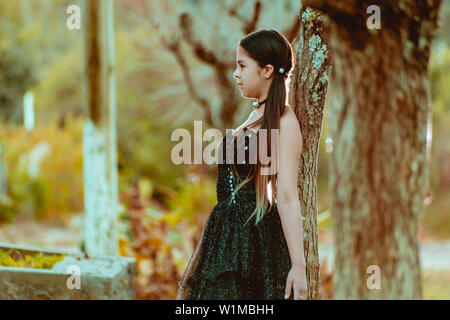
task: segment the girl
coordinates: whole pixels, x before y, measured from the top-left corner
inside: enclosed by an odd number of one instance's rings
[[[245,122],[235,130],[230,144],[223,138],[220,155],[224,157],[229,150],[245,149],[245,160],[236,164],[236,156],[230,164],[219,161],[217,185],[217,204],[212,211],[179,285],[177,299],[293,299],[298,300],[307,298],[307,290],[303,241],[303,228],[301,218],[301,209],[297,191],[297,179],[302,143],[301,131],[294,111],[286,104],[288,75],[294,64],[293,50],[288,40],[276,30],[261,30],[252,33],[240,40],[236,54],[237,67],[233,75],[243,96],[255,100],[254,109]],[[269,163],[277,165],[278,171],[262,175],[263,166],[259,158],[251,164],[248,142],[252,135],[258,138],[258,149],[264,143],[270,151],[272,144],[277,144],[273,132],[279,132],[279,144]],[[245,132],[244,143],[239,142]]]

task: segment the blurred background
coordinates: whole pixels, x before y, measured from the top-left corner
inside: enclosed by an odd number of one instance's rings
[[[175,165],[171,160],[171,150],[176,143],[170,139],[173,130],[184,127],[193,133],[194,120],[203,120],[203,128],[235,128],[246,119],[252,102],[241,97],[232,77],[235,65],[235,51],[255,9],[255,1],[147,0],[114,0],[114,24],[119,194],[121,207],[119,247],[120,255],[136,257],[138,267],[135,282],[136,299],[175,299],[177,285],[209,214],[216,203],[216,165]],[[83,100],[83,30],[71,30],[66,27],[67,7],[73,4],[82,6],[79,0],[18,0],[0,2],[0,242],[78,251],[82,249],[84,217],[83,162],[83,120],[87,113]],[[430,65],[432,117],[432,142],[430,176],[425,206],[420,218],[419,239],[421,243],[425,299],[450,299],[450,278],[447,263],[450,255],[450,33],[450,0],[444,0],[441,10],[441,28],[433,44]],[[321,217],[319,228],[321,271],[321,294],[324,299],[333,297],[332,278],[333,239],[328,184],[329,167],[327,117],[325,115],[320,144],[318,188],[318,210]],[[275,29],[285,34],[291,30],[301,8],[300,1],[259,1],[260,14],[256,29]]]

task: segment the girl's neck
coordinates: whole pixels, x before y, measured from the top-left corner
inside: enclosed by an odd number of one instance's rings
[[[260,105],[266,104],[265,103],[267,99],[267,97],[260,97],[256,99],[257,103]]]
[[[254,102],[253,105],[253,112],[259,112],[263,110],[264,110],[266,100],[263,100],[259,102]]]

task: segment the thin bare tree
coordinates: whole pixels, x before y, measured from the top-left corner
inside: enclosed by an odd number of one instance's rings
[[[117,223],[118,213],[118,192],[116,130],[115,124],[116,120],[114,60],[113,1],[105,0],[85,0],[83,4],[84,20],[84,48],[85,52],[84,77],[84,90],[88,116],[85,122],[83,135],[84,171],[84,199],[85,207],[84,250],[91,256],[118,255]]]

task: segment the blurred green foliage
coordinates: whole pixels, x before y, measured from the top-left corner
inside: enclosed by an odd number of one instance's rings
[[[9,223],[13,222],[17,212],[17,204],[9,197],[5,195],[1,195],[0,198],[0,223],[4,222]]]
[[[0,46],[0,120],[5,120],[19,122],[22,118],[22,109],[20,108],[25,91],[37,82],[35,76],[32,66],[27,57],[27,52],[22,48],[15,48],[5,49]]]
[[[3,144],[3,160],[8,168],[7,183],[9,191],[8,197],[13,204],[7,212],[11,213],[11,207],[15,208],[14,212],[20,212],[30,214],[37,218],[58,218],[81,211],[83,207],[83,198],[82,147],[82,118],[68,122],[62,129],[55,120],[33,131],[29,132],[22,126],[11,123],[6,123],[0,127],[0,141],[12,142]],[[36,176],[30,173],[30,166],[36,166],[31,164],[30,155],[32,151],[38,144],[43,142],[48,145],[49,151],[38,166]],[[4,212],[0,216],[5,216]]]
[[[63,260],[66,255],[65,254],[59,255],[52,255],[44,254],[41,252],[30,254],[25,254],[21,253],[21,251],[13,249],[6,250],[0,250],[0,266],[9,267],[23,267],[28,268],[51,269],[57,263],[62,260]]]
[[[177,216],[181,219],[195,219],[198,214],[202,212],[207,212],[212,209],[212,204],[216,202],[216,181],[212,179],[200,179],[196,174],[191,174],[192,178],[187,180],[185,183],[179,185],[175,190],[176,196],[171,198],[169,202],[169,209],[172,215]]]

